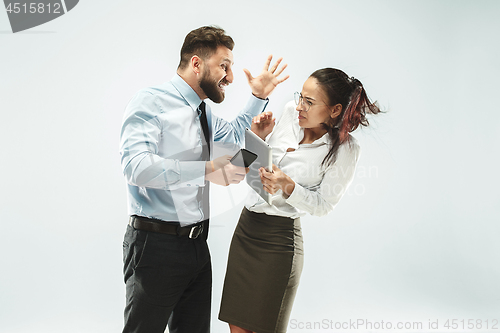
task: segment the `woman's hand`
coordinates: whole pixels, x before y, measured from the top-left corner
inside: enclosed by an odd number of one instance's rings
[[[276,118],[273,118],[273,116],[272,112],[264,112],[259,115],[254,117],[252,121],[251,130],[263,140],[267,137],[267,135],[271,133],[275,125],[275,122]]]
[[[269,69],[272,59],[272,55],[269,55],[267,60],[262,71],[257,77],[253,77],[248,69],[243,69],[247,77],[248,82],[254,96],[262,99],[266,99],[270,95],[277,85],[283,82],[289,78],[289,74],[282,78],[278,78],[279,76],[287,66],[287,63],[278,69],[278,67],[282,60],[280,57],[273,66]]]
[[[295,187],[295,182],[287,175],[283,171],[273,164],[273,172],[269,172],[262,167],[259,169],[261,181],[263,185],[265,191],[271,194],[275,194],[278,190],[282,190],[284,198],[288,198],[291,194]]]

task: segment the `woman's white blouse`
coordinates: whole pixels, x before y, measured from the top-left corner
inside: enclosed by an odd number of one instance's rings
[[[287,217],[296,218],[309,213],[316,216],[322,216],[331,212],[344,194],[354,178],[355,170],[360,154],[360,147],[354,137],[350,136],[350,140],[339,147],[337,158],[333,164],[325,167],[320,165],[331,147],[331,143],[328,133],[310,144],[298,144],[304,138],[304,130],[299,126],[298,113],[295,109],[295,103],[292,101],[286,104],[284,111],[271,134],[265,139],[273,149],[273,163],[277,166],[295,182],[295,187],[289,198],[284,198],[281,189],[273,195],[272,206],[263,200],[255,191],[251,191],[246,200],[245,207],[254,212]],[[287,148],[293,148],[295,151],[287,152]]]

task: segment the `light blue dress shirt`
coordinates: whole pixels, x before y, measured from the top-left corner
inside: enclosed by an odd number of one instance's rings
[[[193,89],[179,76],[175,75],[172,80],[159,86],[143,89],[134,96],[126,108],[121,133],[120,143],[121,165],[127,182],[128,194],[128,215],[138,215],[168,221],[179,221],[183,227],[209,218],[203,214],[202,204],[197,197],[199,187],[205,186],[205,161],[201,160],[202,146],[205,142],[201,127],[198,107],[202,101]],[[231,143],[243,147],[245,128],[251,126],[252,118],[264,111],[268,101],[259,99],[252,95],[244,109],[230,123],[212,114],[209,105],[206,110],[211,142]]]

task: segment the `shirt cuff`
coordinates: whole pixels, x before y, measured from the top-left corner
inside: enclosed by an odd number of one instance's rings
[[[205,171],[206,161],[179,161],[180,175],[180,183],[184,186],[195,186],[197,187],[205,185]]]
[[[296,206],[300,204],[304,199],[306,194],[306,190],[300,185],[295,182],[295,186],[294,189],[290,195],[285,201],[292,206]]]
[[[249,110],[254,111],[254,110],[259,112],[253,115],[256,116],[264,111],[267,106],[268,102],[269,104],[269,100],[268,98],[264,99],[261,99],[251,94],[251,98],[249,100],[246,108]]]

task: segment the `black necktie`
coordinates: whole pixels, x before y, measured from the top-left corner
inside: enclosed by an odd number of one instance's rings
[[[206,104],[202,101],[199,107],[200,112],[201,110],[200,118],[200,122],[204,137],[205,138],[204,143],[202,141],[202,161],[210,161],[210,137],[209,130],[206,113]],[[209,183],[207,180],[204,187],[200,187],[198,193],[198,200],[202,202],[203,211],[204,219],[206,220],[205,229],[203,233],[206,239],[208,236],[208,231],[210,211],[209,198]]]
[[[205,102],[202,101],[199,107],[200,111],[201,111],[200,120],[201,125],[203,132],[206,144],[202,146],[202,160],[209,161],[210,159],[210,141],[209,139],[210,137],[208,125],[206,113],[206,106]]]

